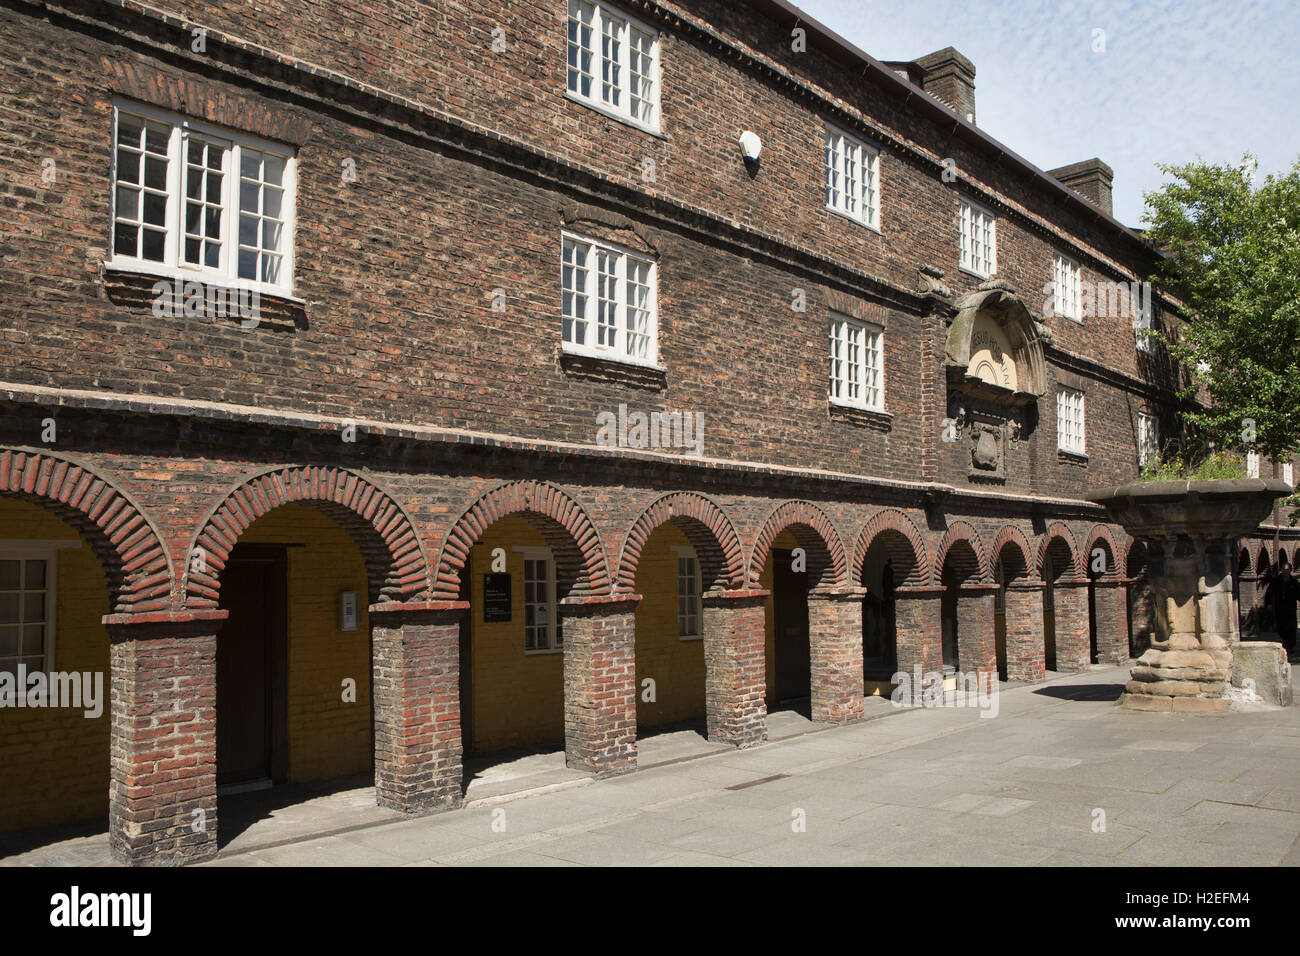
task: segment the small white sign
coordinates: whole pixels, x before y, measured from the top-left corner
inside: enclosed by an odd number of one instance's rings
[[[340,595],[339,618],[339,631],[355,631],[358,627],[358,591],[341,591]]]

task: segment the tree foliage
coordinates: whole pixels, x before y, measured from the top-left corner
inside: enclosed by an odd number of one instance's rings
[[[1172,179],[1160,190],[1146,194],[1148,237],[1165,256],[1153,280],[1184,303],[1189,320],[1168,345],[1172,356],[1193,373],[1182,398],[1202,400],[1185,416],[1192,428],[1219,447],[1258,451],[1261,455],[1283,460],[1300,448],[1300,161],[1285,175],[1270,175],[1257,183],[1257,162],[1247,155],[1238,166],[1197,163],[1159,167]]]

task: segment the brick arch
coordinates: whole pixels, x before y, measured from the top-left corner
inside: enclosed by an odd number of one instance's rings
[[[393,497],[359,474],[337,467],[308,465],[271,468],[246,478],[226,494],[204,522],[186,555],[202,547],[205,570],[196,570],[186,561],[184,591],[188,608],[214,607],[219,604],[220,575],[238,538],[258,518],[285,504],[305,503],[330,516],[350,533],[365,557],[371,602],[406,601],[429,590],[428,561],[410,518]]]
[[[952,548],[960,542],[965,542],[974,553],[974,565],[967,573],[973,573],[978,581],[985,582],[991,581],[991,571],[988,555],[978,531],[965,521],[956,521],[951,524],[936,550],[931,579],[936,582],[941,581],[945,562]]]
[[[848,563],[845,549],[838,533],[829,519],[816,505],[804,500],[782,502],[768,517],[755,541],[750,562],[751,583],[756,587],[766,563],[774,540],[785,530],[790,529],[807,555],[809,589],[845,586],[848,570]]]
[[[901,511],[892,508],[880,511],[871,517],[857,538],[852,565],[852,582],[857,583],[862,580],[868,553],[878,538],[888,550],[895,569],[895,586],[922,586],[929,583],[930,558],[924,537],[911,518]]]
[[[1087,533],[1087,544],[1082,555],[1085,570],[1091,575],[1092,553],[1098,542],[1103,542],[1109,552],[1110,558],[1110,564],[1107,570],[1101,577],[1109,579],[1125,576],[1122,564],[1124,553],[1118,546],[1110,529],[1103,525],[1096,525]]]
[[[1236,572],[1239,575],[1247,575],[1253,573],[1253,563],[1248,546],[1244,546],[1240,548],[1237,561]]]
[[[503,483],[483,493],[460,516],[447,534],[437,565],[434,587],[435,597],[451,600],[458,599],[461,585],[460,574],[467,561],[471,548],[485,530],[498,520],[511,514],[528,517],[546,539],[554,554],[559,579],[571,596],[608,594],[612,587],[604,546],[594,525],[584,508],[563,490],[552,484],[528,479]]]
[[[1035,570],[1041,579],[1043,575],[1046,557],[1053,540],[1061,540],[1069,550],[1070,556],[1070,565],[1069,572],[1078,577],[1083,576],[1080,566],[1079,550],[1076,539],[1067,526],[1057,521],[1051,525],[1040,538],[1036,555]]]
[[[1001,562],[1004,573],[1013,571],[1016,573],[1008,574],[1007,581],[1026,577],[1033,566],[1033,550],[1023,532],[1015,526],[1006,526],[999,532],[990,551],[991,559],[995,565]],[[1013,567],[1002,561],[1002,555],[1007,548],[1013,548],[1017,553],[1017,565]]]
[[[134,614],[167,609],[171,604],[172,572],[171,562],[158,531],[136,502],[110,479],[98,473],[93,467],[65,456],[21,448],[0,449],[0,495],[31,501],[51,511],[79,532],[92,549],[103,568],[111,594],[114,613]]]
[[[743,548],[731,520],[712,499],[694,492],[671,492],[658,497],[642,512],[626,535],[620,556],[617,575],[617,591],[633,593],[641,553],[650,535],[664,523],[670,522],[678,526],[691,542],[699,558],[705,588],[724,586],[729,589],[743,588],[745,579]]]
[[[1272,566],[1272,559],[1267,544],[1261,544],[1257,552],[1255,569],[1257,574],[1262,574],[1269,570]]]

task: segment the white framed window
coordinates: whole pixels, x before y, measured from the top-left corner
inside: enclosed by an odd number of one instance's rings
[[[1293,464],[1289,461],[1282,464],[1281,473],[1282,480],[1294,488],[1294,473]]]
[[[0,541],[0,672],[16,673],[20,664],[25,666],[27,673],[52,671],[54,661],[56,626],[56,595],[58,552],[63,549],[80,547],[80,542]]]
[[[1258,451],[1248,451],[1246,455],[1246,473],[1248,478],[1260,478],[1260,457]]]
[[[624,248],[565,233],[562,240],[562,340],[565,351],[649,366],[657,365],[657,280],[655,263]]]
[[[832,312],[829,339],[829,379],[828,398],[833,403],[877,411],[884,411],[883,350],[883,328]]]
[[[524,569],[523,580],[525,653],[555,652],[563,649],[562,628],[558,619],[557,582],[555,562],[550,550],[545,548],[515,548],[523,557]]]
[[[692,639],[702,639],[702,590],[701,571],[696,553],[692,547],[674,547],[674,551],[677,557],[678,610],[677,617],[679,638],[683,640]]]
[[[1155,416],[1141,411],[1138,416],[1138,443],[1139,461],[1142,466],[1159,457],[1158,423]]]
[[[1058,449],[1081,455],[1086,454],[1085,425],[1085,397],[1083,392],[1067,388],[1061,388],[1057,394],[1057,421]]]
[[[981,277],[986,278],[996,273],[996,218],[992,212],[965,199],[961,199],[959,205],[960,267]]]
[[[879,167],[879,151],[858,138],[835,127],[827,126],[825,132],[825,200],[827,208],[856,220],[874,229],[879,229],[880,202]]]
[[[1081,268],[1079,263],[1058,253],[1054,258],[1054,273],[1053,277],[1054,291],[1054,311],[1059,315],[1082,323],[1081,298]]]
[[[570,96],[600,110],[655,132],[659,132],[659,33],[653,28],[614,9],[605,3],[586,0],[569,0],[567,28],[567,91]]]
[[[292,295],[293,246],[296,182],[295,158],[292,149],[143,105],[119,103],[113,109],[112,235],[110,267],[255,289],[273,294]]]

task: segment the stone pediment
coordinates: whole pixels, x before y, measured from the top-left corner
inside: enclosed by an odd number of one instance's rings
[[[1024,404],[1034,401],[1046,392],[1046,374],[1042,331],[1023,301],[1006,281],[992,279],[954,303],[958,311],[949,331],[945,360],[951,385],[997,403]]]

